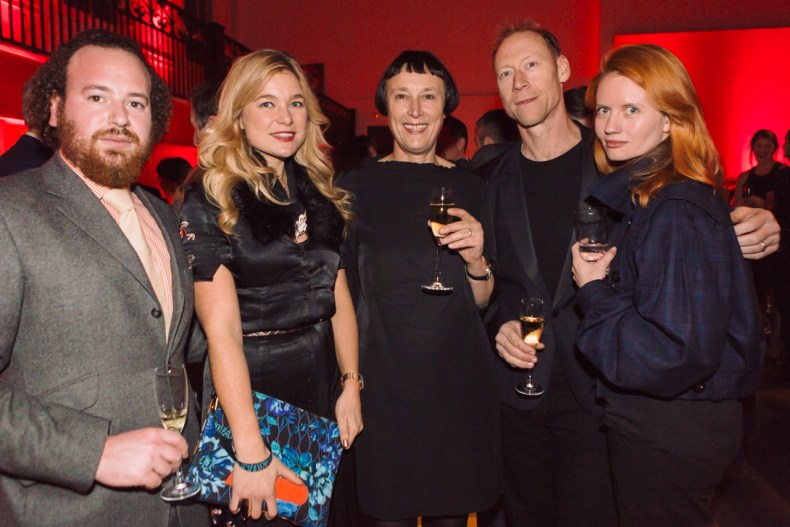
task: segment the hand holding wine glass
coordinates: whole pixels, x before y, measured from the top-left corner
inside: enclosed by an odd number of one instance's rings
[[[589,256],[581,252],[579,241],[571,247],[572,261],[572,276],[577,286],[581,288],[590,281],[604,279],[608,274],[610,265],[614,258],[617,252],[617,248],[612,246],[595,260],[591,261],[587,259]]]
[[[541,299],[535,298],[526,298],[522,300],[522,313],[520,318],[521,328],[521,334],[525,343],[533,347],[537,347],[540,342],[544,325],[545,309],[544,303]],[[532,368],[527,368],[527,378],[516,385],[515,389],[518,394],[527,397],[535,397],[544,394],[544,389],[541,385],[534,382],[532,374]]]
[[[595,207],[581,208],[575,213],[575,225],[576,239],[579,244],[580,254],[585,261],[591,262],[596,261],[607,251],[608,247],[606,216],[604,209]]]
[[[183,431],[188,411],[189,396],[186,371],[183,365],[170,366],[155,368],[155,389],[158,411],[164,428],[179,433]],[[179,467],[171,484],[162,490],[161,496],[164,501],[177,501],[193,496],[199,492],[199,488],[195,484],[185,481],[183,474],[182,467]]]
[[[455,206],[453,195],[453,189],[449,187],[438,187],[433,189],[431,200],[429,205],[430,211],[430,216],[428,223],[433,235],[436,246],[434,281],[430,284],[422,285],[423,290],[434,292],[449,292],[453,290],[453,287],[442,283],[440,270],[441,240],[443,236],[440,232],[441,228],[457,220],[457,218],[449,214],[448,210]]]

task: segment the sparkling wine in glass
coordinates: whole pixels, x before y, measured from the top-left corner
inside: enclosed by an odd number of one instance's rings
[[[163,427],[169,430],[181,433],[185,425],[188,409],[189,396],[186,370],[183,365],[169,365],[165,367],[155,368],[155,389],[158,411]],[[199,488],[185,479],[180,466],[170,485],[164,488],[161,493],[162,499],[169,502],[181,500],[193,496],[199,492]]]
[[[426,291],[439,292],[449,292],[453,290],[453,286],[447,285],[441,282],[440,265],[441,245],[440,240],[443,236],[439,233],[439,229],[452,222],[458,219],[447,212],[449,208],[455,207],[453,196],[453,189],[449,187],[437,187],[433,189],[430,206],[430,217],[428,223],[434,237],[436,248],[434,280],[431,284],[422,285],[422,289]]]
[[[539,345],[543,329],[545,313],[544,308],[544,303],[541,299],[535,298],[526,298],[522,300],[522,313],[520,317],[521,332],[524,342],[529,345],[534,347]],[[532,367],[527,370],[527,378],[516,385],[515,389],[518,394],[527,397],[535,397],[544,394],[544,388],[540,385],[534,382],[532,374]]]

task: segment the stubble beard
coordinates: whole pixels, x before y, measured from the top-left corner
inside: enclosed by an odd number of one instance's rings
[[[77,167],[85,177],[110,188],[127,188],[138,180],[143,166],[150,156],[153,147],[153,143],[150,137],[143,144],[137,135],[124,128],[111,128],[95,132],[89,141],[78,139],[76,122],[66,118],[62,103],[57,110],[59,127],[58,134],[60,141],[60,149],[65,158]],[[99,151],[98,142],[102,137],[122,136],[130,139],[136,147],[130,152],[125,152],[114,150]]]

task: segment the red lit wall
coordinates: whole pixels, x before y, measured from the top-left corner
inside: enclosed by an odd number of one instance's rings
[[[357,133],[364,133],[368,125],[386,125],[386,119],[376,117],[373,98],[377,82],[387,65],[404,49],[424,49],[434,52],[450,70],[461,92],[461,104],[453,114],[466,123],[472,134],[475,121],[484,111],[500,106],[490,54],[494,37],[501,25],[531,18],[545,25],[556,34],[571,63],[572,75],[567,87],[582,84],[595,73],[598,62],[599,30],[599,0],[557,0],[550,2],[499,0],[455,0],[451,2],[427,2],[423,0],[401,0],[397,2],[259,2],[255,0],[237,0],[233,2],[214,2],[215,19],[224,26],[229,34],[251,48],[269,47],[288,51],[303,63],[324,63],[326,94],[357,111]],[[474,151],[473,143],[467,154]]]
[[[597,70],[600,55],[611,47],[615,35],[675,31],[714,31],[754,28],[790,27],[790,2],[786,0],[664,0],[653,2],[635,2],[631,0],[556,0],[552,2],[493,0],[455,0],[451,2],[425,2],[421,0],[403,0],[399,2],[262,2],[255,0],[236,0],[232,2],[212,2],[214,19],[224,26],[230,35],[253,48],[268,47],[288,50],[304,63],[325,63],[327,94],[357,111],[357,131],[362,134],[369,124],[386,124],[375,117],[373,94],[377,80],[387,63],[402,49],[419,48],[434,51],[450,68],[461,90],[461,104],[455,114],[471,128],[482,112],[499,104],[491,67],[490,46],[498,25],[531,17],[556,33],[572,67],[573,74],[566,88],[587,83]],[[787,49],[784,45],[784,58],[775,60],[774,72],[779,67],[788,69]],[[733,63],[732,70],[741,66]]]
[[[790,126],[790,70],[788,58],[790,47],[790,28],[622,35],[614,38],[615,45],[634,43],[652,43],[665,47],[678,56],[688,70],[699,94],[708,126],[722,158],[727,179],[732,180],[752,164],[749,154],[749,143],[753,132],[762,128],[773,130],[779,137],[780,146],[776,159],[782,160],[781,141]]]

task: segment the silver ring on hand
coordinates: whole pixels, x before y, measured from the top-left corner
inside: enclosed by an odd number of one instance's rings
[[[765,251],[766,247],[766,245],[764,241],[759,242],[761,243],[761,251]]]

